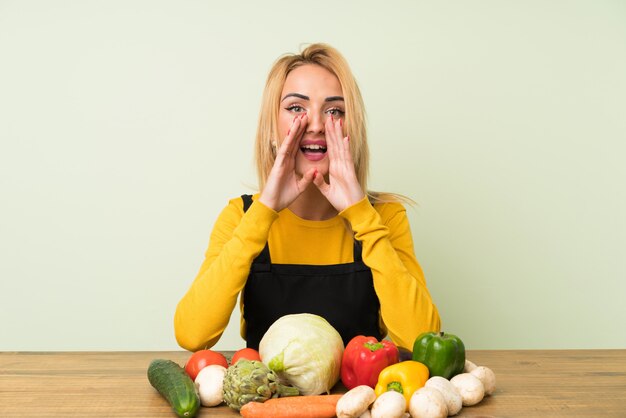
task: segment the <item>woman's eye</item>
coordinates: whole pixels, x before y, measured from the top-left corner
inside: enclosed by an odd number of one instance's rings
[[[334,108],[327,110],[328,111],[326,112],[334,117],[340,117],[344,115],[345,113],[345,112],[338,108]]]
[[[304,108],[298,105],[292,105],[288,107],[285,109],[292,112],[299,113],[304,112],[305,110]]]

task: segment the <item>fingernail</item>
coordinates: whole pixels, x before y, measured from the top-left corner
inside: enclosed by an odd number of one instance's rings
[[[349,141],[350,141],[350,137],[348,134],[347,139]]]
[[[343,127],[343,120],[341,119],[339,119],[340,123],[340,126]]]
[[[290,133],[290,130],[289,128],[287,135],[291,134]]]
[[[331,120],[334,124],[334,118],[332,114],[329,116],[331,116]]]

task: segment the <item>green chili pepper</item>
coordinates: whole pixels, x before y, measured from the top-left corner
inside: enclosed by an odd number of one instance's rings
[[[440,376],[449,379],[458,374],[463,372],[465,363],[465,348],[461,339],[454,335],[441,332],[426,332],[418,336],[414,343],[413,350],[413,360],[423,363],[428,367],[431,376]]]

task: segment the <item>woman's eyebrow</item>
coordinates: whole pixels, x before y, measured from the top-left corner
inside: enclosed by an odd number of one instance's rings
[[[311,99],[307,96],[297,93],[290,93],[286,95],[281,99],[281,102],[290,97],[295,97],[299,98],[303,100],[309,100]]]
[[[307,96],[302,94],[296,93],[290,93],[286,95],[281,99],[281,102],[290,97],[295,97],[299,98],[303,100],[309,100],[311,99]],[[344,98],[341,96],[330,96],[325,99],[325,102],[340,101],[344,101]]]

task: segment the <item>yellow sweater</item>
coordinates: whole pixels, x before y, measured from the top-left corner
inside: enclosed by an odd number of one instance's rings
[[[178,304],[174,319],[175,335],[180,346],[191,351],[212,347],[224,332],[239,295],[244,288],[251,264],[268,242],[272,263],[283,264],[311,264],[324,265],[353,262],[353,236],[345,224],[347,220],[357,240],[362,241],[362,257],[365,264],[372,270],[375,290],[380,302],[380,325],[383,336],[388,334],[392,341],[401,346],[411,349],[415,338],[423,331],[440,331],[440,317],[426,286],[422,270],[415,257],[410,227],[404,207],[398,203],[371,204],[366,198],[341,212],[334,218],[322,221],[303,220],[287,209],[278,213],[259,202],[256,194],[248,211],[244,213],[242,198],[232,199],[216,221],[201,268],[190,288]],[[241,317],[241,335],[245,339],[245,320]]]

